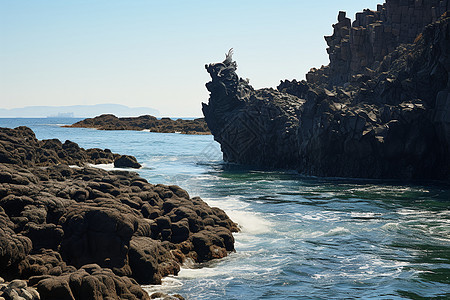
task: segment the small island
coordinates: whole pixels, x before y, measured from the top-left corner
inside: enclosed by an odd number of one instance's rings
[[[150,115],[145,115],[137,117],[126,117],[120,118],[110,114],[104,114],[99,116],[82,120],[71,125],[67,125],[63,127],[88,128],[94,128],[100,130],[129,130],[146,131],[162,133],[175,133],[188,134],[207,135],[211,133],[203,117],[191,120],[179,119],[173,120],[170,118],[163,118],[159,119]]]

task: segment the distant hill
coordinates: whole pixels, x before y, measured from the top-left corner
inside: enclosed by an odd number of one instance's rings
[[[0,117],[81,117],[85,118],[94,117],[103,114],[113,114],[122,117],[133,117],[147,114],[157,116],[159,115],[159,111],[155,109],[146,107],[134,107],[132,108],[124,105],[116,104],[97,104],[95,105],[84,105],[62,106],[29,106],[21,108],[5,109],[0,109]]]

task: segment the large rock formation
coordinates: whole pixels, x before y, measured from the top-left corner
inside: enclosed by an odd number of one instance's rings
[[[369,75],[378,68],[385,56],[393,52],[401,43],[413,43],[417,37],[427,25],[435,21],[450,8],[449,0],[388,0],[384,5],[378,5],[376,12],[368,9],[356,14],[353,24],[343,11],[339,12],[338,23],[333,25],[333,35],[325,37],[328,47],[327,51],[329,54],[330,64],[317,70],[313,68],[306,76],[309,83],[331,85],[340,85],[353,80],[353,75],[364,74]]]
[[[147,115],[136,117],[125,117],[119,118],[110,114],[105,114],[92,118],[88,118],[75,123],[71,125],[67,125],[63,127],[89,128],[93,128],[101,130],[147,130],[152,132],[169,133],[196,134],[211,134],[203,118],[200,118],[192,120],[179,119],[173,120],[169,118],[163,118],[159,119],[153,116]]]
[[[119,155],[103,150],[84,150],[74,143],[68,141],[63,144],[57,140],[38,141],[30,128],[21,127],[14,129],[0,128],[0,276],[8,280],[19,278],[27,280],[29,286],[36,287],[42,299],[150,299],[138,284],[158,284],[164,276],[178,273],[181,263],[188,258],[198,262],[226,256],[228,252],[234,250],[234,240],[231,232],[239,230],[221,209],[210,207],[198,197],[191,198],[186,191],[177,186],[153,185],[133,172],[121,171],[108,171],[84,166],[89,162],[110,162]]]
[[[214,137],[220,144],[226,161],[269,168],[285,168],[296,169],[307,175],[367,178],[450,179],[450,18],[448,12],[433,23],[422,28],[423,24],[436,19],[436,14],[449,9],[449,1],[388,1],[377,12],[365,11],[357,16],[352,28],[349,21],[341,11],[332,37],[325,37],[329,45],[330,65],[310,72],[307,76],[308,81],[282,81],[277,90],[269,89],[254,90],[246,81],[239,78],[236,73],[236,64],[229,53],[222,63],[211,64],[205,67],[213,79],[206,85],[210,93],[209,103],[203,105],[204,115]],[[412,29],[403,30],[408,23]],[[431,7],[436,2],[440,5]]]

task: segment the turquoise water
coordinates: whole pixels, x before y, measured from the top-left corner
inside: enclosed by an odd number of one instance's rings
[[[108,148],[115,152],[134,155],[145,166],[138,172],[152,183],[178,184],[194,195],[200,196],[210,204],[224,209],[234,221],[240,224],[242,231],[236,235],[236,252],[224,259],[201,265],[187,264],[177,277],[166,278],[161,286],[145,287],[150,291],[161,290],[170,293],[179,293],[187,299],[444,299],[450,298],[450,187],[442,183],[420,183],[384,182],[300,177],[296,172],[274,171],[270,172],[223,164],[220,149],[210,136],[197,136],[127,131],[98,131],[90,129],[60,128],[59,124],[71,124],[79,119],[0,119],[0,127],[30,126],[39,139],[57,138],[63,141],[69,139],[86,148]]]

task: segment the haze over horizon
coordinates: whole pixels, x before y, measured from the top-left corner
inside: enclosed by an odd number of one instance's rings
[[[382,0],[307,1],[286,0],[278,1],[243,1],[231,0],[224,3],[200,0],[186,2],[168,1],[108,1],[104,0],[90,1],[49,1],[16,1],[0,0],[0,108],[10,109],[36,105],[47,106],[74,105],[88,105],[109,103],[122,104],[131,107],[149,107],[159,110],[161,115],[193,117],[201,116],[201,102],[208,102],[208,92],[204,85],[210,78],[203,65],[222,61],[229,48],[234,48],[234,58],[238,64],[238,75],[249,79],[254,88],[275,87],[284,79],[303,79],[310,68],[328,64],[324,35],[331,35],[339,11],[344,10],[353,21],[355,13],[367,8],[376,9],[376,4],[382,4]]]

